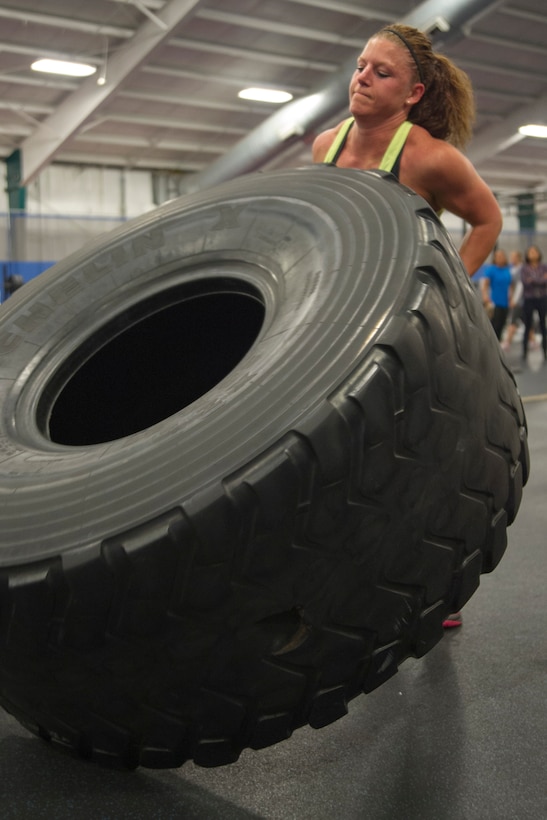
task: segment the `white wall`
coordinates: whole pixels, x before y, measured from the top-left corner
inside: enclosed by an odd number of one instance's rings
[[[27,188],[27,212],[52,215],[124,217],[131,218],[153,208],[151,173],[144,171],[87,166],[52,165],[45,169]]]
[[[26,210],[23,216],[12,215],[11,222],[8,217],[8,198],[3,189],[0,209],[5,214],[0,221],[0,259],[10,259],[22,261],[58,261],[98,235],[108,231],[127,219],[135,217],[155,207],[152,195],[153,189],[151,172],[91,166],[59,165],[54,164],[45,169],[27,188]]]

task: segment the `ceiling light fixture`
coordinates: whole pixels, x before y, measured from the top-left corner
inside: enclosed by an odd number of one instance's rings
[[[243,99],[273,103],[278,103],[276,104],[287,102],[293,98],[293,95],[286,91],[264,88],[253,87],[244,89],[238,93],[238,96]]]
[[[96,73],[96,67],[88,64],[60,60],[46,59],[39,59],[31,64],[31,69],[35,71],[57,74],[67,76],[83,77]]]
[[[529,124],[521,126],[518,130],[521,134],[525,136],[535,137],[542,138],[547,138],[547,126],[538,124]]]

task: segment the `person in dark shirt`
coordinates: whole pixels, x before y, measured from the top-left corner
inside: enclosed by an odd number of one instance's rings
[[[525,327],[523,338],[523,359],[527,359],[530,332],[532,328],[535,313],[537,312],[542,340],[543,359],[547,361],[547,331],[546,324],[547,302],[547,265],[542,262],[542,253],[536,245],[531,245],[526,251],[524,264],[520,267],[520,275],[523,286],[523,318]]]

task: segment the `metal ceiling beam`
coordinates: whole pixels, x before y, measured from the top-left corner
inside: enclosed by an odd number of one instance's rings
[[[191,96],[176,94],[162,94],[155,92],[150,92],[127,90],[121,90],[119,96],[125,98],[138,101],[148,101],[156,103],[163,103],[179,107],[202,108],[206,110],[241,113],[246,115],[259,117],[266,107],[266,104],[253,106],[253,110],[249,111],[248,105],[245,105],[223,99],[224,100],[215,101],[195,96]]]
[[[52,160],[66,142],[79,131],[104,103],[118,91],[121,83],[147,59],[167,39],[178,24],[190,14],[195,12],[196,8],[203,0],[169,0],[162,9],[158,11],[158,16],[166,28],[160,27],[153,21],[147,18],[124,47],[113,54],[108,64],[107,82],[103,85],[98,85],[94,76],[90,77],[76,91],[66,98],[52,115],[48,117],[32,135],[23,141],[20,147],[22,159],[22,176],[21,185],[25,186]]]
[[[169,46],[206,53],[223,54],[237,58],[251,59],[257,62],[265,63],[269,65],[278,65],[315,71],[332,72],[337,70],[337,65],[333,63],[268,52],[245,47],[239,47],[218,43],[186,38],[175,37],[170,42]]]
[[[158,171],[187,173],[189,168],[198,171],[204,164],[185,161],[180,163],[174,162],[172,158],[162,159],[155,157],[151,160],[145,150],[144,154],[141,146],[127,151],[114,154],[101,154],[96,151],[88,152],[72,150],[65,152],[61,151],[57,158],[59,162],[78,165],[133,169],[151,172]]]
[[[166,4],[166,0],[140,0],[141,5],[145,6],[151,10],[155,10],[162,9]],[[110,2],[122,3],[126,5],[136,5],[135,0],[110,0]]]
[[[316,42],[322,42],[351,47],[360,48],[362,44],[362,39],[342,37],[333,32],[266,19],[262,19],[247,15],[224,11],[217,9],[201,9],[197,15],[200,19],[232,26],[239,28],[249,28],[267,33],[312,40]]]
[[[545,24],[546,17],[544,13],[539,13],[509,7],[505,8],[500,8],[500,13],[519,18],[528,22],[534,23]]]
[[[223,125],[221,129],[217,124],[211,124],[194,120],[189,121],[186,119],[181,120],[161,117],[154,117],[152,121],[149,116],[144,116],[119,114],[115,111],[110,111],[105,116],[100,118],[104,122],[114,122],[140,126],[157,129],[162,128],[168,130],[179,131],[208,132],[221,137],[226,134],[231,135],[241,135],[247,133],[247,129],[240,127]],[[94,123],[90,123],[92,128]]]
[[[475,42],[481,42],[489,45],[493,45],[497,48],[502,48],[508,50],[512,49],[526,52],[539,54],[545,56],[545,44],[528,44],[518,40],[484,34],[479,34],[471,32],[469,35],[469,39]]]
[[[38,50],[40,58],[63,59],[73,59],[73,53],[69,54],[68,50],[56,50],[46,49],[40,46],[39,48],[33,43],[23,45],[3,42],[1,46],[1,52],[25,55],[32,55],[36,57]],[[100,62],[94,57],[86,55],[86,62],[93,64]]]
[[[12,74],[1,74],[0,79],[3,84],[9,84],[48,88],[52,88],[56,90],[65,91],[74,91],[78,87],[76,82],[46,79],[49,76],[45,74],[39,76],[37,72],[34,77],[24,77]],[[54,75],[48,75],[52,77]]]
[[[311,138],[315,131],[348,106],[348,84],[355,67],[356,54],[323,84],[317,87],[308,95],[285,105],[264,121],[218,160],[203,171],[190,176],[184,185],[182,192],[190,192],[203,189],[232,178],[261,168],[292,147],[295,141]],[[442,5],[436,0],[426,0],[399,21],[428,32],[435,46],[449,43],[464,37],[464,26],[468,27],[484,14],[499,6],[505,0],[444,0]],[[442,11],[442,22],[449,24],[449,31],[443,31],[444,25],[438,26]],[[361,16],[367,16],[364,9]]]
[[[129,38],[133,36],[133,31],[128,28],[118,26],[102,25],[72,18],[34,12],[24,10],[19,10],[12,8],[0,7],[0,18],[16,20],[20,21],[27,25],[33,24],[88,33],[95,35],[106,36],[110,36],[116,38]]]
[[[532,80],[537,79],[537,72],[518,68],[507,65],[493,64],[469,59],[461,57],[458,61],[458,65],[465,70],[472,69],[478,71],[483,76],[491,72],[497,76],[508,76],[512,78],[516,77],[525,80]]]
[[[145,73],[184,79],[191,79],[200,82],[206,82],[211,80],[211,75],[205,75],[201,72],[190,69],[185,69],[157,66],[144,66],[142,70]],[[253,83],[252,78],[236,77],[217,73],[214,78],[217,85],[226,85],[241,89]],[[295,95],[299,94],[303,92],[303,86],[298,86],[286,83],[283,83],[283,89],[288,91]]]
[[[94,144],[108,146],[136,146],[145,151],[151,148],[164,151],[172,151],[185,152],[199,154],[211,154],[218,155],[223,148],[219,145],[210,145],[203,141],[184,142],[179,140],[169,140],[158,138],[148,138],[140,136],[116,135],[110,135],[94,134],[91,140]],[[74,143],[75,146],[82,142],[88,142],[86,134],[79,134]]]
[[[321,8],[330,11],[334,11],[339,14],[342,13],[368,19],[385,20],[386,16],[385,10],[369,8],[368,4],[366,8],[362,8],[362,4],[341,2],[337,2],[334,8],[331,0],[286,0],[286,2],[291,2],[300,5],[306,5],[315,8]]]

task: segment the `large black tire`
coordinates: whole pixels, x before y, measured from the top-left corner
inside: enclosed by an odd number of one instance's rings
[[[445,614],[462,606],[478,586],[480,573],[494,568],[506,547],[506,529],[517,512],[528,469],[525,416],[514,380],[448,235],[424,200],[382,173],[316,167],[250,176],[168,204],[95,242],[29,283],[0,308],[0,702],[30,730],[84,756],[122,766],[176,767],[189,758],[208,766],[233,762],[244,747],[260,748],[286,738],[300,725],[322,726],[345,714],[348,700],[383,683],[407,656],[423,656],[440,638]]]

